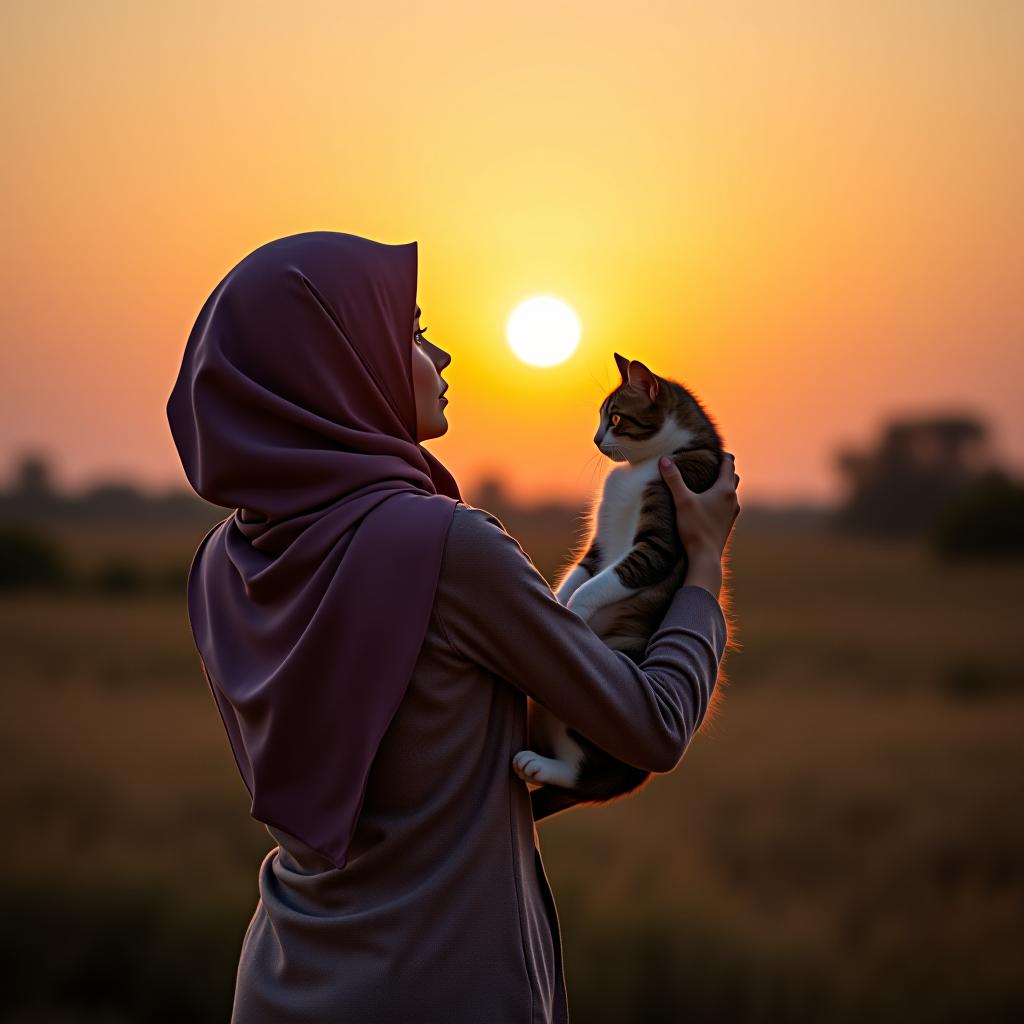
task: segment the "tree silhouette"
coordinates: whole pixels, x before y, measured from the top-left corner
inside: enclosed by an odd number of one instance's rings
[[[30,499],[48,498],[54,494],[53,478],[49,461],[43,453],[29,452],[19,457],[14,474],[14,492]]]
[[[955,414],[893,420],[885,427],[874,449],[866,451],[840,450],[836,463],[848,486],[848,496],[837,512],[836,524],[845,531],[885,537],[921,536],[929,532],[946,506],[976,483],[993,465],[987,424],[977,417]]]

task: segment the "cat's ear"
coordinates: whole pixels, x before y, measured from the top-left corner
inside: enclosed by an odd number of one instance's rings
[[[628,384],[647,391],[652,403],[656,401],[660,386],[657,376],[639,360],[633,360],[628,363],[627,375]]]
[[[622,379],[622,384],[628,384],[628,371],[630,360],[622,356],[618,353],[614,353],[614,357]]]

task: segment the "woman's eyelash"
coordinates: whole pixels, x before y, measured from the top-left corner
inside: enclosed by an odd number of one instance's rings
[[[421,327],[417,332],[417,335],[421,337],[422,338],[426,329],[425,327]]]

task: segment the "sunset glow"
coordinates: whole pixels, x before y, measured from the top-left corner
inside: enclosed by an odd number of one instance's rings
[[[525,0],[513,13],[466,0],[399,5],[385,18],[376,5],[314,3],[308,8],[201,5],[179,16],[158,5],[111,3],[101,18],[89,4],[0,5],[6,138],[0,344],[0,473],[26,448],[45,452],[67,485],[126,475],[152,487],[187,487],[163,412],[189,330],[217,282],[254,248],[276,237],[309,230],[342,230],[394,244],[419,242],[417,296],[433,338],[451,354],[449,432],[426,443],[468,491],[485,474],[498,474],[522,499],[585,498],[598,485],[591,444],[601,400],[617,384],[616,351],[686,385],[705,403],[739,462],[747,501],[834,500],[839,490],[834,454],[841,445],[867,443],[890,414],[956,407],[985,415],[1006,458],[1024,466],[1024,303],[1024,189],[1024,4],[772,3],[553,5]],[[583,325],[575,349],[533,324],[515,344],[505,330],[518,304],[535,296],[563,297]]]

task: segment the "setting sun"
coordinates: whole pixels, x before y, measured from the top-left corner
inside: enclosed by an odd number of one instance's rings
[[[506,337],[513,352],[524,362],[533,366],[546,367],[564,362],[576,349],[580,335],[580,324],[573,310],[563,301],[554,297],[538,296],[520,302],[509,316],[506,328]]]

